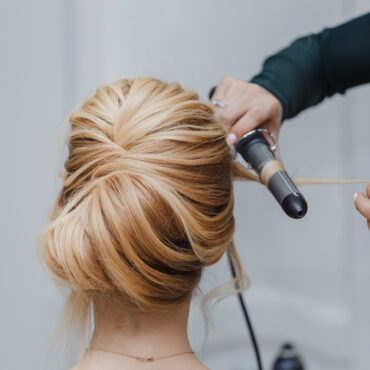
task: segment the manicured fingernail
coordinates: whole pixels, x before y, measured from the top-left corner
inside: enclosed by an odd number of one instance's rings
[[[226,141],[229,146],[233,145],[236,141],[237,138],[235,134],[234,133],[230,133],[230,135],[229,133],[226,139]]]
[[[356,201],[358,196],[358,195],[357,191],[355,194],[354,192],[354,201]]]

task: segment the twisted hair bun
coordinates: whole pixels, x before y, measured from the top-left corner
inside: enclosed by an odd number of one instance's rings
[[[108,294],[119,297],[128,305],[143,312],[163,311],[189,297],[200,278],[203,266],[217,259],[224,251],[234,231],[232,176],[233,166],[230,150],[225,141],[225,129],[215,118],[210,107],[200,101],[196,93],[184,89],[177,83],[169,84],[150,78],[139,78],[132,80],[122,79],[98,89],[94,96],[85,101],[81,108],[70,115],[71,130],[68,140],[69,156],[65,163],[63,185],[47,226],[40,239],[39,250],[42,260],[58,281],[71,288],[70,302],[81,305],[81,316],[86,312],[93,296]]]

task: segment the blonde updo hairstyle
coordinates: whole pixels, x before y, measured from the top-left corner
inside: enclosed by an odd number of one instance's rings
[[[70,323],[77,321],[84,334],[94,299],[115,297],[128,309],[143,312],[165,312],[190,297],[198,283],[205,265],[217,260],[228,247],[237,271],[236,283],[242,290],[248,285],[232,240],[235,226],[233,211],[234,201],[232,179],[238,177],[256,180],[246,169],[232,159],[230,149],[225,141],[226,129],[215,117],[210,106],[199,101],[197,93],[182,88],[178,83],[168,84],[152,78],[138,78],[132,80],[122,79],[102,87],[69,117],[71,128],[68,138],[69,155],[66,161],[62,187],[46,228],[40,238],[39,253],[43,262],[58,282],[70,289],[65,314]]]

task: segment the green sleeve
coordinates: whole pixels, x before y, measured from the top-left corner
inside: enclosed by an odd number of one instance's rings
[[[338,93],[344,93],[348,88],[370,82],[370,12],[348,22],[332,28],[326,28],[322,32],[297,39],[288,47],[267,58],[264,62],[262,71],[252,78],[251,82],[258,84],[268,90],[280,100],[283,106],[283,119],[294,117],[303,110],[320,102],[326,97]]]

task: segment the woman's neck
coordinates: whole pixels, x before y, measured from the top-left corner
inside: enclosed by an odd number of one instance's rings
[[[140,313],[130,314],[120,311],[115,305],[103,304],[96,304],[94,310],[94,315],[95,327],[93,336],[89,347],[124,353],[136,356],[148,356],[159,357],[192,350],[188,339],[187,328],[190,303],[190,299],[178,306],[170,312],[159,314],[144,314]]]

